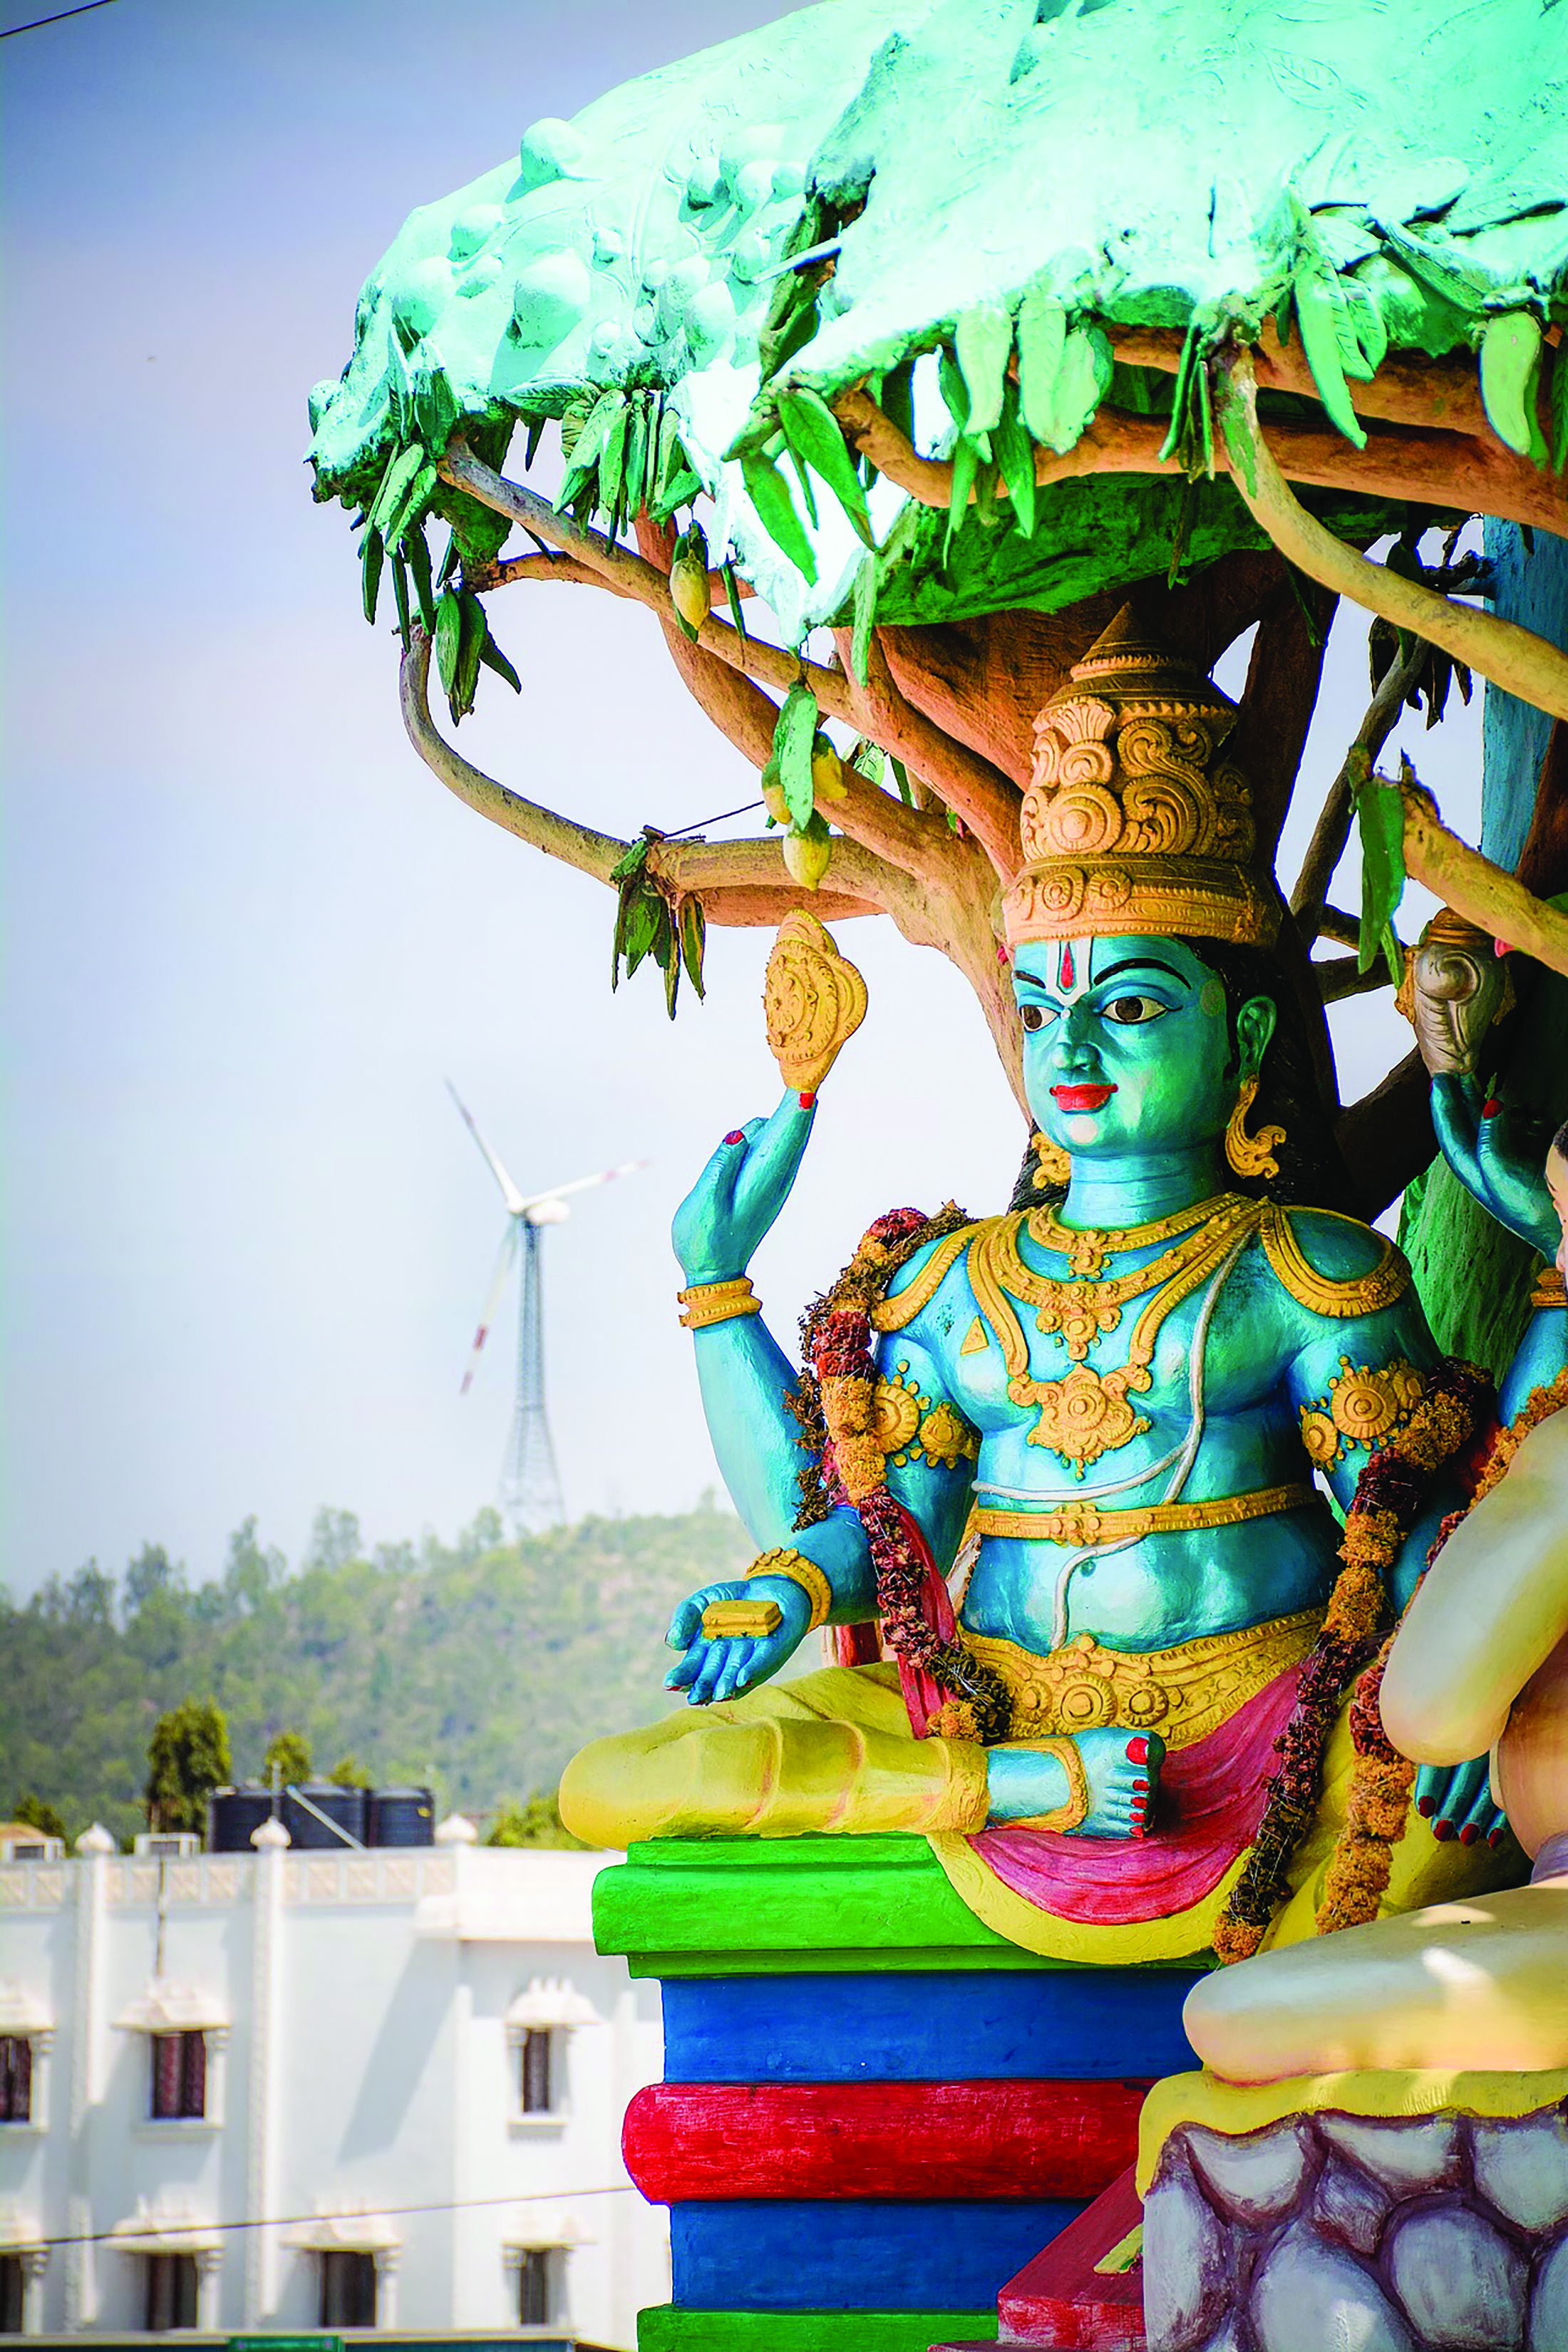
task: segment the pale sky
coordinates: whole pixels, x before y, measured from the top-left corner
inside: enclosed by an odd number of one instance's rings
[[[587,1200],[545,1242],[552,1423],[572,1510],[682,1509],[714,1480],[667,1239],[670,1212],[721,1132],[777,1097],[759,1006],[765,935],[714,934],[708,1000],[668,1024],[651,971],[609,994],[610,894],[527,851],[447,796],[407,746],[396,717],[395,637],[363,626],[347,518],[310,502],[305,394],[347,359],[357,289],[408,212],[498,163],[539,116],[570,116],[610,85],[780,13],[728,0],[635,7],[616,0],[458,0],[437,15],[406,0],[118,0],[114,6],[0,45],[5,122],[5,1486],[0,1571],[15,1594],[94,1555],[114,1571],[148,1538],[210,1575],[241,1517],[297,1558],[319,1504],[356,1510],[371,1540],[454,1533],[493,1496],[510,1413],[510,1306],[470,1395],[458,1382],[501,1223],[499,1198],[442,1086],[451,1077],[527,1191],[637,1156],[648,1171]],[[1021,1150],[1021,1126],[971,996],[945,962],[864,921],[839,931],[871,987],[868,1020],[829,1086],[797,1192],[753,1272],[781,1338],[879,1210],[955,1196],[978,1213],[1005,1200]],[[680,827],[751,798],[755,780],[685,697],[649,615],[584,588],[521,586],[491,600],[495,631],[524,679],[521,704],[489,677],[461,748],[495,775],[617,832]],[[1342,619],[1291,835],[1302,836],[1365,704],[1363,632]],[[1475,837],[1479,733],[1475,711],[1410,748],[1449,818]],[[1337,1019],[1346,1097],[1379,1076],[1408,1040],[1384,994]]]

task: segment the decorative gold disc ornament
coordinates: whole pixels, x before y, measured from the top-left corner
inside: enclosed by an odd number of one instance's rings
[[[1212,937],[1246,944],[1269,945],[1279,927],[1279,902],[1254,870],[1255,832],[1247,781],[1219,753],[1237,718],[1237,708],[1205,675],[1144,628],[1129,604],[1113,621],[1035,720],[1036,760],[1019,818],[1026,865],[1005,897],[1005,918],[1008,942],[1132,933]]]
[[[767,1040],[786,1086],[804,1095],[816,1092],[842,1048],[862,1022],[868,1007],[867,985],[858,969],[839,953],[825,927],[813,916],[799,910],[791,912],[781,926],[765,971],[763,998]]]

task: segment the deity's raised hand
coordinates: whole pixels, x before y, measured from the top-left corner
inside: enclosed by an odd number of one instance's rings
[[[768,1118],[756,1118],[726,1136],[676,1212],[671,1233],[673,1250],[690,1285],[733,1280],[745,1273],[756,1248],[774,1223],[793,1186],[814,1122],[815,1111],[790,1092]]]
[[[1559,1246],[1561,1231],[1544,1171],[1550,1136],[1546,1126],[1502,1105],[1488,1101],[1475,1077],[1452,1073],[1433,1076],[1431,1103],[1433,1125],[1445,1159],[1460,1182],[1497,1221],[1552,1261]]]

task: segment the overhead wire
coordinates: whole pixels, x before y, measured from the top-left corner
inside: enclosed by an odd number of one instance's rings
[[[396,2205],[377,2205],[373,2209],[377,2218],[397,2218],[505,2205],[556,2204],[617,2194],[636,2193],[634,2183],[625,2181],[598,2187],[553,2189],[538,2196],[518,2191],[482,2197]],[[259,2229],[305,2227],[333,2218],[352,2220],[359,2216],[313,2213],[207,2221],[174,2215],[148,2213],[146,2231],[135,2234],[193,2240]],[[128,2232],[106,2230],[29,2240],[28,2251],[48,2251],[73,2246],[123,2243]]]
[[[80,0],[80,5],[60,11],[49,16],[0,30],[0,39],[11,37],[20,34],[41,28],[112,4],[112,0]]]

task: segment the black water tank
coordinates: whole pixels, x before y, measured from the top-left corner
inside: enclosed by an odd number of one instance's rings
[[[282,1818],[294,1849],[346,1851],[365,1843],[366,1791],[363,1788],[344,1787],[326,1781],[310,1781],[296,1789],[287,1786],[282,1792]],[[338,1835],[337,1829],[346,1832],[346,1836]]]
[[[373,1790],[369,1801],[369,1843],[375,1846],[400,1847],[428,1846],[434,1843],[434,1793],[428,1787],[395,1787]]]
[[[247,1853],[251,1851],[252,1832],[273,1815],[273,1793],[259,1783],[249,1783],[214,1791],[208,1800],[208,1851],[223,1853]]]

